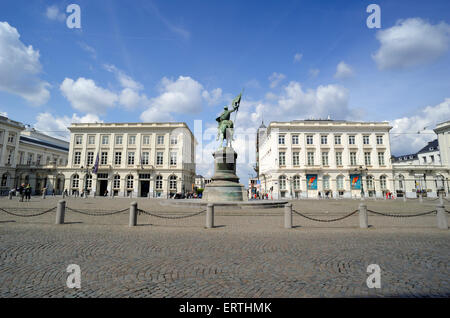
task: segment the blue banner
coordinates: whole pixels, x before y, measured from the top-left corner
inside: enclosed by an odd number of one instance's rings
[[[307,189],[310,190],[317,190],[317,174],[312,175],[308,174],[307,176],[306,174],[307,184]]]
[[[352,190],[360,190],[361,188],[361,176],[359,175],[350,175],[351,187]]]

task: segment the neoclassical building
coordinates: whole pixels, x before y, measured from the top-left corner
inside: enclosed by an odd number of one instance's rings
[[[355,122],[336,120],[296,120],[288,122],[271,122],[266,128],[263,124],[258,130],[258,157],[256,167],[260,182],[260,190],[263,194],[268,193],[273,199],[284,198],[315,198],[320,195],[332,197],[343,197],[347,198],[364,196],[369,197],[382,197],[388,192],[394,190],[394,180],[391,162],[389,132],[391,128],[387,122]]]
[[[170,123],[85,123],[73,124],[69,127],[70,133],[70,148],[68,164],[62,171],[65,178],[65,188],[71,194],[81,193],[87,191],[91,196],[96,195],[139,197],[167,197],[178,192],[191,192],[195,181],[195,152],[196,140],[186,123],[172,122]]]

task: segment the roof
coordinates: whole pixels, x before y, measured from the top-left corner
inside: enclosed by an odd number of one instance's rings
[[[418,154],[430,152],[438,151],[439,149],[438,139],[436,139],[430,142],[424,147],[420,150],[419,149]]]

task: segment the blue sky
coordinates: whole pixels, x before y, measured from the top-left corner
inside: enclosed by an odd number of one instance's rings
[[[65,127],[73,121],[132,122],[162,120],[186,121],[193,131],[194,120],[203,120],[203,130],[213,129],[215,115],[244,87],[245,93],[237,124],[251,134],[261,121],[323,118],[374,121],[390,121],[393,126],[392,150],[394,154],[417,151],[428,140],[434,138],[430,131],[436,123],[450,119],[450,5],[449,1],[258,1],[254,0],[226,1],[150,1],[146,0],[120,1],[43,1],[15,0],[0,3],[0,110],[10,117],[55,135],[64,135]],[[81,7],[81,29],[69,29],[66,25],[66,7],[73,2]],[[372,2],[381,7],[381,29],[368,29],[366,8]],[[205,139],[201,153],[208,157],[216,145],[213,139]],[[237,140],[238,151],[254,152],[252,143]],[[249,174],[251,162],[244,162],[241,169],[244,175]],[[198,169],[205,174],[212,173],[208,164]],[[423,134],[408,134],[421,129]]]

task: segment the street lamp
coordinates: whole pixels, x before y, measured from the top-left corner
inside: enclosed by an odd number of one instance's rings
[[[85,176],[84,189],[84,195],[86,199],[87,197],[87,186],[89,170],[89,165],[87,165],[85,170],[82,169],[84,169],[82,165],[81,168],[81,172],[85,172]]]
[[[367,176],[368,169],[366,168],[364,169],[361,165],[360,167],[355,169],[355,172],[360,172],[361,176],[361,198],[364,198],[365,192],[364,194],[363,178],[362,179],[363,175],[363,171],[364,173],[365,171]]]

